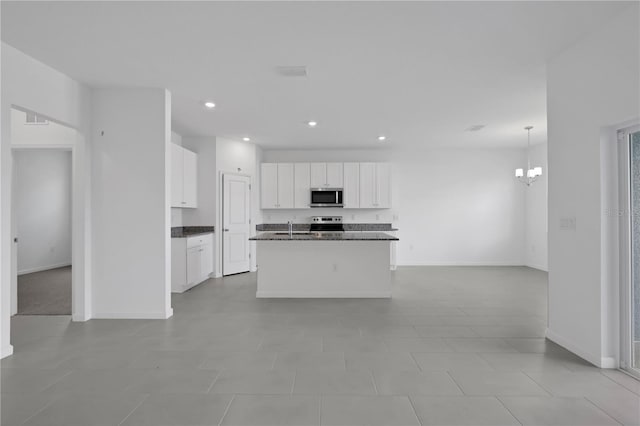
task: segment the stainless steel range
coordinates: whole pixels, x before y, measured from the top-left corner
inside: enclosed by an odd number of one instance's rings
[[[344,232],[344,229],[342,221],[342,216],[316,216],[312,218],[312,222],[310,226],[310,232],[323,232],[321,233],[333,232],[337,233],[340,232]]]

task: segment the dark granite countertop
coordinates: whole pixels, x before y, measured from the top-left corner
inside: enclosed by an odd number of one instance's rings
[[[184,226],[180,227],[171,227],[171,238],[184,238],[203,234],[214,233],[214,226]]]
[[[294,232],[291,237],[285,232],[263,232],[248,240],[257,241],[344,241],[398,241],[399,239],[388,234],[380,232],[312,232]]]
[[[398,229],[393,227],[391,223],[343,223],[344,230],[347,232],[352,231],[352,232],[361,231],[397,231]],[[260,224],[256,225],[256,230],[260,232],[279,231],[287,231],[289,226],[285,223],[282,224],[278,223],[274,223],[272,224]],[[310,224],[306,223],[293,223],[293,231],[306,232],[310,230]]]

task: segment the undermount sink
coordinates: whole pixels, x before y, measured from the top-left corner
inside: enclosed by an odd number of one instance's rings
[[[309,232],[293,232],[292,235],[312,235],[315,233]],[[287,232],[275,232],[274,235],[289,235],[289,233]]]

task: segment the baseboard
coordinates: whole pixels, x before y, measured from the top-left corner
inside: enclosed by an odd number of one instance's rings
[[[173,309],[169,308],[166,312],[151,312],[121,313],[117,312],[113,313],[105,312],[107,313],[95,313],[92,318],[95,319],[166,319],[170,318],[173,314]]]
[[[73,265],[69,262],[64,262],[66,263],[63,263],[51,265],[39,267],[26,269],[24,270],[18,271],[17,276],[21,275],[38,272],[65,267],[71,266]]]
[[[551,329],[547,328],[545,334],[546,338],[559,345],[578,356],[598,367],[603,368],[617,368],[617,363],[615,359],[608,357],[602,357],[599,355],[590,353],[569,340],[552,331]]]
[[[7,345],[5,348],[4,346],[0,352],[0,359],[7,357],[13,354],[14,349],[12,345]]]
[[[303,293],[295,292],[261,292],[260,291],[256,292],[256,298],[391,298],[391,292],[358,292],[354,293],[334,292]]]
[[[524,266],[534,269],[539,270],[544,272],[548,272],[548,268],[545,267],[541,265],[535,264],[525,264]]]
[[[522,262],[502,261],[476,262],[477,261],[422,261],[418,262],[398,262],[396,266],[525,266]]]
[[[72,321],[75,322],[85,322],[91,319],[92,318],[88,315],[84,314],[73,314],[72,317]]]

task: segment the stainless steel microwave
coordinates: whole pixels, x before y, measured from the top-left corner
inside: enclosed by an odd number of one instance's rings
[[[311,200],[310,207],[343,207],[343,188],[311,188]]]

